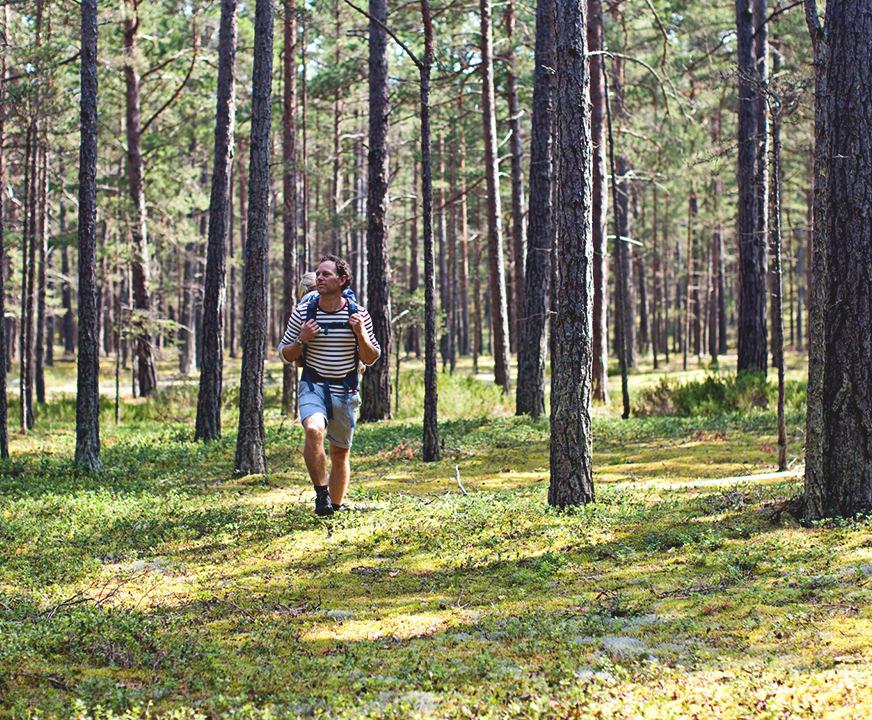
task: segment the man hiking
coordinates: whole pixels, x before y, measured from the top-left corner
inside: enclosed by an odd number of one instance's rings
[[[301,359],[303,368],[299,389],[299,415],[305,431],[304,459],[316,492],[315,511],[319,516],[328,516],[340,508],[347,489],[350,471],[349,455],[359,403],[358,386],[358,361],[369,367],[380,358],[380,346],[373,333],[372,321],[367,311],[353,300],[342,296],[352,280],[348,264],[336,255],[326,255],[316,269],[317,295],[306,297],[293,309],[278,349],[285,364]],[[324,444],[325,434],[330,443],[331,466],[328,478]]]

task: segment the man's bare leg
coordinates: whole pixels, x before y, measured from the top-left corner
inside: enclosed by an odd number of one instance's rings
[[[324,449],[324,439],[326,428],[326,419],[320,413],[316,413],[302,421],[305,432],[304,459],[311,479],[314,486],[323,486],[327,485],[326,455]]]
[[[348,448],[337,447],[332,442],[330,448],[331,462],[331,466],[329,478],[329,492],[332,504],[336,506],[340,505],[346,493],[349,481],[350,471],[350,452]]]

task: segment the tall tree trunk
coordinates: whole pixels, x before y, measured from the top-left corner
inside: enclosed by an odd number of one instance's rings
[[[77,370],[76,429],[75,463],[92,473],[101,470],[99,427],[99,349],[97,339],[96,244],[96,176],[98,128],[97,121],[97,0],[81,0],[81,72],[80,119],[78,251],[78,300],[79,322]]]
[[[223,364],[223,324],[226,268],[225,243],[229,235],[232,243],[232,229],[233,217],[230,205],[232,193],[232,164],[235,122],[235,92],[234,87],[237,32],[237,0],[222,0],[219,36],[219,59],[213,168],[210,201],[202,318],[199,389],[195,435],[196,439],[209,440],[217,439],[221,433],[221,407]],[[235,320],[235,269],[231,267],[231,336]],[[234,344],[231,340],[231,355]]]
[[[614,247],[616,280],[615,287],[622,295],[621,302],[615,306],[620,309],[615,313],[616,323],[620,324],[624,344],[625,362],[627,368],[635,368],[636,363],[635,296],[633,289],[633,260],[632,244],[628,241],[631,236],[630,221],[630,165],[625,155],[618,153],[615,169],[617,176],[614,180],[617,190],[615,220],[615,242]],[[614,91],[613,116],[619,125],[625,121],[624,100],[624,59],[617,55],[612,61]],[[615,338],[620,335],[616,326]]]
[[[390,364],[392,340],[387,212],[389,171],[387,138],[389,109],[388,94],[387,32],[383,29],[387,22],[387,0],[369,0],[369,13],[379,22],[369,21],[369,127],[367,225],[368,278],[367,295],[374,334],[381,347],[382,361],[367,370],[363,377],[360,413],[361,420],[378,420],[391,417],[391,387]]]
[[[754,60],[755,64],[754,101],[754,110],[756,121],[756,159],[755,174],[756,232],[762,251],[764,272],[768,275],[766,264],[766,249],[771,240],[768,229],[770,192],[769,187],[769,135],[768,120],[769,114],[768,95],[769,91],[768,54],[768,24],[766,20],[767,8],[767,0],[752,0],[752,11],[754,26]],[[771,316],[772,304],[769,301],[770,325],[775,320]],[[765,284],[767,295],[770,291],[768,277]],[[772,336],[776,333],[773,327]]]
[[[515,0],[508,0],[505,12],[506,35],[507,41],[505,58],[506,62],[506,90],[510,114],[511,142],[512,202],[512,243],[514,260],[513,286],[515,290],[513,317],[515,321],[512,328],[511,341],[513,350],[517,352],[520,335],[520,326],[524,311],[524,299],[523,295],[526,259],[526,216],[523,168],[523,152],[521,130],[521,107],[518,94],[514,62]]]
[[[283,328],[293,309],[297,271],[296,265],[297,247],[297,202],[296,195],[298,182],[296,162],[296,127],[295,123],[296,105],[296,39],[297,33],[295,0],[284,0],[284,53],[283,72],[284,76],[282,136],[283,168],[282,172],[283,194],[282,220],[283,226],[283,258],[281,319]],[[294,410],[297,373],[294,365],[285,363],[283,367],[282,384],[282,411],[285,416],[293,415]]]
[[[302,201],[300,212],[302,241],[300,266],[307,269],[313,266],[313,252],[310,238],[309,207],[308,139],[308,94],[307,71],[307,25],[305,20],[302,21],[300,48],[301,55],[300,94],[300,112],[302,143],[301,162],[303,170],[301,184],[301,197]]]
[[[264,359],[268,312],[268,269],[270,218],[270,143],[274,5],[273,0],[257,0],[255,14],[254,63],[252,77],[252,106],[249,181],[251,200],[248,216],[248,231],[244,254],[243,354],[240,386],[239,419],[235,463],[236,472],[241,475],[265,473],[263,401]]]
[[[784,406],[785,394],[784,355],[782,257],[781,216],[781,197],[782,193],[781,180],[781,100],[777,90],[771,97],[771,159],[772,163],[769,207],[771,214],[769,226],[769,279],[771,304],[772,352],[772,363],[778,373],[777,438],[779,453],[779,471],[787,470],[787,454]],[[774,74],[777,79],[779,69],[779,55],[775,52]]]
[[[22,252],[22,302],[20,356],[20,428],[22,432],[32,428],[35,421],[33,408],[34,324],[35,262],[36,229],[38,133],[39,129],[36,119],[32,119],[29,125],[25,156],[26,160],[25,181],[25,229],[23,233]]]
[[[5,232],[5,192],[0,192],[0,461],[9,458],[8,445],[8,408],[6,375],[7,369],[9,338],[6,325],[5,310],[6,257],[4,236]],[[5,188],[5,155],[3,151],[5,140],[5,122],[8,105],[6,93],[7,77],[6,72],[8,48],[9,12],[8,4],[4,4],[1,17],[3,25],[0,40],[0,188]]]
[[[662,244],[664,257],[662,265],[663,307],[663,350],[665,363],[669,365],[670,341],[670,325],[669,312],[671,303],[670,290],[671,250],[670,239],[669,194],[667,193],[664,204],[664,211],[662,225]]]
[[[423,61],[419,64],[420,80],[421,156],[422,168],[423,241],[425,272],[425,385],[423,431],[423,461],[434,461],[440,459],[440,445],[438,429],[438,395],[436,362],[435,262],[432,223],[432,167],[429,93],[430,89],[430,75],[433,58],[433,32],[429,0],[421,0],[421,8],[425,37],[425,47]]]
[[[489,288],[492,300],[492,330],[495,383],[502,387],[504,393],[510,392],[510,380],[508,350],[508,321],[502,233],[502,220],[497,149],[493,63],[493,49],[491,9],[491,0],[479,0],[481,25],[482,102],[485,148],[488,212]]]
[[[553,141],[555,80],[553,74],[555,63],[555,0],[537,0],[536,11],[535,77],[534,82],[531,138],[530,177],[530,212],[529,216],[523,314],[518,356],[518,374],[516,404],[516,413],[538,417],[545,413],[544,391],[546,352],[546,322],[548,315],[551,266],[551,250],[554,234],[552,191],[554,175],[553,162]]]
[[[459,353],[464,356],[469,355],[470,349],[468,278],[469,274],[469,243],[468,206],[465,157],[466,153],[466,142],[462,123],[459,129],[459,159],[460,227],[460,245],[458,261],[458,271],[459,293],[458,300],[460,316],[459,321]],[[462,108],[463,94],[459,93],[457,98],[458,106],[458,117],[462,115]]]
[[[652,281],[653,287],[652,330],[651,342],[653,361],[653,369],[659,369],[658,354],[662,346],[661,342],[663,335],[661,322],[662,314],[661,257],[659,243],[659,201],[656,183],[652,187],[652,208],[653,212],[651,237],[652,241]]]
[[[37,149],[39,166],[36,210],[37,214],[38,270],[37,274],[36,297],[35,368],[34,377],[35,381],[36,399],[39,404],[44,405],[46,401],[45,372],[46,346],[46,269],[48,250],[48,217],[47,208],[48,196],[47,137],[43,132],[43,141],[38,144]]]
[[[766,371],[767,365],[765,236],[760,237],[758,224],[756,172],[757,142],[757,120],[755,114],[755,80],[756,74],[753,33],[754,29],[750,0],[736,0],[738,63],[738,183],[739,187],[738,216],[739,271],[740,281],[738,344],[738,371]]]
[[[447,352],[449,364],[449,370],[452,374],[456,368],[457,324],[457,259],[458,233],[457,174],[459,150],[456,139],[452,133],[451,146],[449,157],[448,181],[449,195],[452,199],[447,209],[448,213],[448,227],[446,288],[447,310],[446,318],[447,338]]]
[[[556,67],[557,86],[556,99],[558,190],[556,221],[561,266],[557,286],[557,315],[553,324],[557,355],[552,359],[550,479],[548,503],[560,507],[593,501],[591,403],[593,280],[592,272],[593,252],[590,210],[592,147],[590,133],[589,82],[586,33],[587,11],[586,0],[557,0]]]
[[[865,0],[831,0],[826,7],[825,25],[821,27],[813,0],[806,0],[806,15],[813,39],[815,59],[815,175],[813,277],[811,290],[810,347],[805,484],[805,516],[809,520],[830,516],[851,516],[872,511],[872,290],[868,279],[872,276],[872,149],[872,75],[867,71],[872,64],[872,15]]]
[[[447,324],[448,310],[447,287],[447,255],[446,250],[447,240],[446,201],[445,186],[447,182],[446,169],[445,148],[444,139],[440,136],[437,140],[436,149],[438,161],[439,188],[437,197],[438,207],[438,275],[439,297],[439,313],[441,334],[439,344],[442,361],[442,372],[446,371],[448,360],[448,335]]]
[[[409,282],[408,287],[409,292],[412,296],[418,289],[420,282],[419,259],[418,216],[418,163],[414,160],[413,165],[413,187],[412,185],[410,236],[409,242],[410,246],[410,260],[408,278]],[[406,353],[415,353],[416,357],[420,357],[421,352],[420,345],[420,327],[416,324],[411,324],[407,332],[406,343]]]
[[[592,222],[594,257],[593,273],[594,291],[593,320],[593,399],[599,402],[609,403],[608,381],[608,354],[607,331],[608,290],[607,209],[607,181],[605,151],[606,147],[604,130],[605,108],[605,95],[603,89],[603,55],[590,55],[591,134],[593,146]],[[594,53],[603,50],[603,21],[601,0],[587,0],[588,17],[587,34],[589,52]]]
[[[331,244],[329,252],[342,256],[341,227],[339,213],[342,202],[341,165],[340,161],[341,153],[341,145],[340,122],[342,114],[342,107],[338,82],[334,91],[333,104],[333,141],[331,192]],[[333,14],[334,18],[334,68],[338,69],[341,65],[340,42],[341,27],[340,12],[340,0],[334,0]]]
[[[132,0],[130,11],[125,2],[124,35],[125,61],[124,67],[125,83],[128,189],[133,207],[131,263],[133,279],[134,307],[140,316],[139,321],[145,324],[136,339],[139,393],[143,397],[151,395],[157,388],[156,370],[153,355],[150,328],[151,303],[149,288],[149,258],[147,238],[147,216],[144,186],[144,162],[142,152],[142,135],[140,97],[140,78],[136,68],[137,60],[137,38],[139,26],[138,7],[140,0]]]

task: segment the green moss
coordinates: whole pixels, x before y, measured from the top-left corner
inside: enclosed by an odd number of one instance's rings
[[[233,478],[234,409],[226,405],[224,439],[205,446],[192,442],[193,385],[176,386],[157,400],[123,402],[122,425],[114,426],[110,407],[102,425],[106,470],[100,477],[77,473],[69,463],[74,438],[71,402],[59,397],[42,410],[36,431],[12,438],[13,460],[0,467],[0,717],[227,717],[450,718],[653,717],[819,717],[870,713],[870,614],[866,595],[872,555],[870,520],[830,522],[806,530],[789,519],[771,521],[771,505],[800,491],[796,476],[735,477],[774,470],[773,413],[767,409],[700,416],[618,419],[606,408],[594,420],[597,503],[561,512],[547,506],[548,422],[513,417],[510,400],[463,370],[440,377],[442,397],[457,405],[443,414],[444,460],[429,465],[420,461],[419,376],[409,371],[397,420],[357,427],[350,502],[356,510],[322,522],[311,513],[311,491],[300,457],[301,431],[278,415],[277,386],[269,386],[267,422],[269,477]],[[801,447],[802,415],[788,414],[791,446]],[[660,380],[644,369],[632,377],[635,390]],[[468,495],[461,494],[454,477],[457,465]]]

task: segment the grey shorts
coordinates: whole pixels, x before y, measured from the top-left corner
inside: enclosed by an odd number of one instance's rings
[[[299,415],[301,422],[316,414],[321,414],[326,421],[327,438],[332,445],[343,448],[351,448],[357,413],[360,403],[359,393],[345,393],[329,392],[329,399],[331,406],[329,413],[327,406],[327,391],[323,384],[301,381],[299,387]]]

